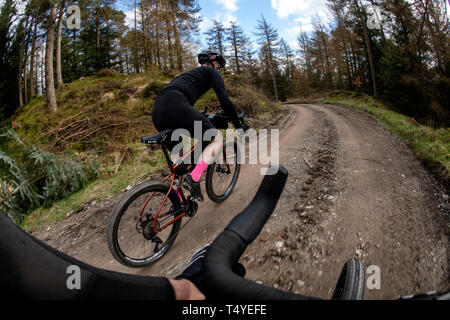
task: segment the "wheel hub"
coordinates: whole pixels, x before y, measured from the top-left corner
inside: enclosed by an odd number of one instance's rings
[[[221,174],[227,174],[229,173],[227,169],[222,167],[223,166],[217,166],[216,171],[217,172]]]
[[[154,223],[154,217],[150,214],[146,214],[146,215],[140,218],[137,223],[137,228],[138,232],[143,234],[144,238],[147,240],[151,240],[155,239],[156,235],[156,232],[155,232],[153,227]],[[157,221],[156,228],[157,229],[159,228],[159,224]]]

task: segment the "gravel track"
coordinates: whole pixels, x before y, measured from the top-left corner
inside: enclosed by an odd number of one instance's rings
[[[330,105],[291,105],[289,115],[280,126],[280,163],[289,170],[290,176],[284,192],[274,213],[258,238],[247,250],[241,261],[247,267],[247,278],[289,291],[329,298],[345,261],[354,257],[361,258],[365,266],[376,265],[381,269],[381,290],[366,290],[366,299],[394,299],[403,295],[449,289],[450,226],[448,197],[443,189],[428,173],[405,145],[370,117],[347,108]],[[194,251],[215,238],[238,212],[247,206],[262,179],[259,165],[243,165],[236,189],[223,204],[216,204],[206,199],[193,219],[181,232],[168,254],[154,265],[140,269],[126,268],[114,260],[107,247],[105,231],[112,205],[119,199],[120,194],[93,204],[85,204],[78,213],[57,224],[45,227],[34,235],[60,250],[90,264],[111,270],[144,275],[159,275],[173,277],[179,273]]]

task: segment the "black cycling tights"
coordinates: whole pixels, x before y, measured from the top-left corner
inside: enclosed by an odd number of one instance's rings
[[[162,93],[156,98],[152,116],[154,125],[157,130],[160,131],[168,129],[174,130],[182,128],[187,130],[194,139],[194,121],[202,121],[202,135],[209,129],[216,129],[208,118],[196,109],[191,106],[187,98],[180,92],[174,90],[170,90]],[[203,151],[210,142],[211,141],[205,141],[202,143]],[[169,144],[171,150],[179,142],[177,141]]]

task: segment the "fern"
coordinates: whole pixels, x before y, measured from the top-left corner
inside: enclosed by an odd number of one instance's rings
[[[49,207],[54,202],[63,198],[80,189],[89,181],[97,176],[97,167],[92,163],[86,164],[75,160],[67,156],[61,156],[42,150],[35,146],[23,143],[16,133],[10,130],[0,134],[3,141],[2,147],[7,151],[0,150],[0,210],[4,212],[18,224],[24,216],[39,206]]]

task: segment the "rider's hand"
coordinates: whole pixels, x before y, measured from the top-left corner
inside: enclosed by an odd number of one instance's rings
[[[243,131],[246,132],[249,130],[249,126],[245,123],[243,123],[242,126]]]
[[[177,276],[176,279],[187,279],[193,282],[197,286],[201,285],[202,281],[202,273],[201,273],[203,265],[203,261],[207,250],[212,243],[208,243],[201,249],[195,252],[194,254],[180,275]]]
[[[204,281],[203,276],[203,262],[208,249],[211,244],[212,243],[208,243],[201,249],[195,252],[191,259],[180,275],[176,277],[177,280],[186,279],[192,282],[201,290]],[[239,276],[244,277],[246,272],[244,267],[241,263],[237,263],[232,268],[233,272]]]
[[[176,300],[205,300],[205,297],[203,293],[199,291],[199,289],[190,281],[186,279],[175,280],[169,279],[168,279],[174,291]]]

